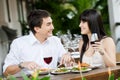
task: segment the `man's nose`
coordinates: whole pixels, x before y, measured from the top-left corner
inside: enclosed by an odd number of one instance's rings
[[[54,29],[53,23],[51,26],[51,29]]]
[[[81,27],[81,23],[80,22],[79,27]]]

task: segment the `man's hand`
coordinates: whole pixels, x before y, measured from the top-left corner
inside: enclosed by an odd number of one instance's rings
[[[29,69],[30,70],[34,70],[40,67],[37,63],[31,61],[29,62],[22,62],[21,65],[22,66],[25,68]]]
[[[64,64],[64,65],[68,67],[69,66],[74,66],[72,65],[76,62],[75,61],[71,56],[70,53],[68,53],[64,54],[61,58],[60,65]]]

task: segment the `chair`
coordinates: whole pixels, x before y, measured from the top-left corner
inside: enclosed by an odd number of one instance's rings
[[[116,64],[119,65],[120,65],[120,53],[116,53]]]
[[[120,53],[116,53],[116,62],[120,62]]]

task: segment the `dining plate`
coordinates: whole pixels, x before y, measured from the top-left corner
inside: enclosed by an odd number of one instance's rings
[[[72,58],[79,58],[80,57],[80,53],[78,52],[72,52],[71,54]]]
[[[89,66],[89,68],[93,69],[91,70],[102,68],[102,65],[100,64],[98,64],[94,66]]]
[[[90,68],[83,68],[80,70],[76,69],[78,68],[74,68],[70,71],[76,73],[84,72],[87,72],[93,70]]]
[[[71,71],[65,68],[59,68],[54,70],[53,71],[52,69],[51,74],[62,74],[69,73]]]

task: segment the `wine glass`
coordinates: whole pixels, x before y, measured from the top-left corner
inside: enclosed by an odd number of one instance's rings
[[[94,43],[99,41],[97,33],[92,33],[90,43],[92,44],[96,44]],[[93,65],[93,58],[91,56],[90,61],[90,63],[91,67],[95,67]],[[96,50],[94,50],[94,53],[96,53]]]
[[[92,44],[96,44],[94,43],[99,41],[97,33],[92,33],[90,43]]]
[[[52,59],[52,57],[44,57],[44,61],[47,65],[48,63],[49,74],[48,74],[50,77],[50,71],[49,64],[51,63]]]
[[[44,62],[49,65],[51,63],[52,59],[52,57],[44,57]]]

